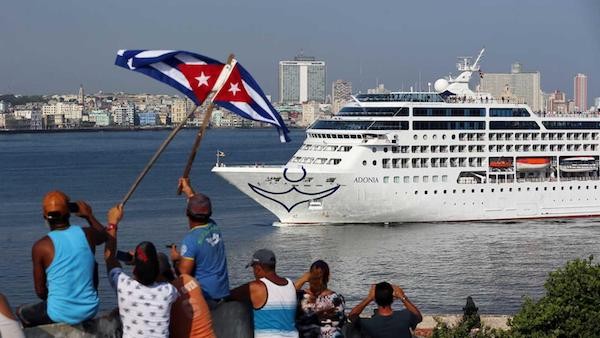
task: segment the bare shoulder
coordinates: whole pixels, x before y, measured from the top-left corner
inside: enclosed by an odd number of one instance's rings
[[[44,236],[44,237],[35,242],[32,248],[32,254],[42,254],[52,252],[53,248],[54,248],[53,245],[52,241],[49,236]]]

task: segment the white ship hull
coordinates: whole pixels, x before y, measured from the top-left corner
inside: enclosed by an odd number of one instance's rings
[[[283,167],[214,167],[213,171],[271,212],[284,224],[333,224],[475,221],[542,218],[587,217],[600,215],[600,184],[596,181],[582,182],[578,181],[556,182],[480,184],[430,184],[425,189],[423,184],[390,185],[374,177],[362,176],[350,173],[307,173],[313,180],[294,183],[282,179],[275,181],[268,178],[283,177]],[[302,177],[302,170],[288,171],[288,176]],[[304,193],[282,193],[295,187]],[[323,198],[318,198],[337,186],[337,191]],[[333,174],[337,179],[332,183],[326,182]],[[263,189],[260,194],[252,186]],[[421,192],[415,196],[414,190]]]

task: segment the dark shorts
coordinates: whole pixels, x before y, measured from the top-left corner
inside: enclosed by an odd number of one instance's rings
[[[35,304],[22,305],[18,307],[16,311],[16,315],[21,322],[24,327],[30,327],[47,324],[54,323],[50,318],[47,313],[47,301],[42,301],[42,302]]]

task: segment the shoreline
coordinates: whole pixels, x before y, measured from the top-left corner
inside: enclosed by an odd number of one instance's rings
[[[91,128],[75,128],[53,129],[34,130],[24,129],[0,129],[0,135],[5,134],[41,134],[83,132],[123,132],[156,131],[173,130],[177,126],[157,126],[153,127],[111,127],[101,128],[97,127]],[[260,130],[270,129],[270,127],[241,128],[229,127],[210,127],[207,129],[212,129],[217,130],[221,129],[228,130],[238,129],[251,130],[253,129]],[[186,126],[181,129],[199,129],[199,127],[193,126]],[[299,130],[304,128],[291,127],[290,130]]]

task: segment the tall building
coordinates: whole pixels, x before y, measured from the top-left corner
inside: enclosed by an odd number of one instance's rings
[[[579,73],[574,78],[574,92],[575,110],[579,112],[583,112],[587,111],[587,76],[583,74]]]
[[[556,90],[549,95],[547,106],[547,111],[551,113],[565,113],[569,112],[569,103],[566,98],[566,93]]]
[[[300,56],[296,56],[293,61],[279,61],[279,101],[282,103],[299,103],[303,102],[314,101],[322,103],[325,102],[326,92],[326,66],[324,61],[317,61],[314,57]]]
[[[352,83],[348,81],[344,80],[337,80],[333,82],[332,87],[331,97],[332,111],[334,113],[338,112],[344,104],[352,100],[351,96],[352,94]]]
[[[500,99],[508,93],[516,98],[520,101],[529,105],[533,111],[541,111],[543,101],[541,87],[541,77],[540,72],[523,72],[521,63],[513,63],[511,69],[511,73],[485,73],[480,81],[480,90],[492,94],[495,98]]]
[[[308,126],[312,124],[320,115],[320,106],[318,102],[312,101],[311,102],[303,103],[302,106],[302,126]]]

